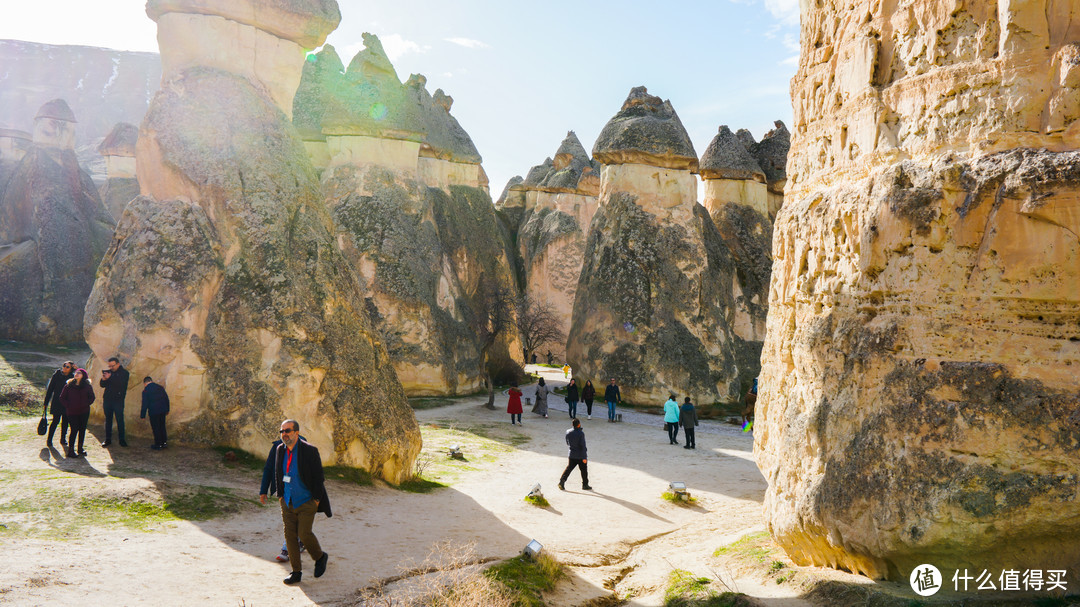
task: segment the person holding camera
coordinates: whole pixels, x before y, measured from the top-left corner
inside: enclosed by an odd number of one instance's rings
[[[103,408],[105,419],[105,440],[100,444],[103,448],[111,445],[112,427],[112,421],[115,414],[119,446],[127,447],[125,436],[124,411],[126,394],[128,389],[129,373],[120,363],[118,357],[110,357],[107,362],[108,369],[102,371],[102,376],[98,384],[104,389],[103,398]]]

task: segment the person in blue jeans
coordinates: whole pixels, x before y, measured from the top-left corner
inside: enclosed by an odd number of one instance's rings
[[[571,378],[567,387],[567,400],[569,416],[571,419],[576,418],[576,410],[579,397],[579,390],[575,380]]]
[[[675,395],[671,394],[669,398],[664,404],[664,411],[665,415],[664,419],[666,428],[668,432],[670,444],[678,444],[677,440],[679,425],[679,415],[680,411],[679,406],[675,399]]]
[[[608,422],[614,422],[616,418],[616,404],[621,401],[621,396],[619,388],[616,383],[615,379],[611,378],[610,383],[605,390],[605,398],[608,408]]]

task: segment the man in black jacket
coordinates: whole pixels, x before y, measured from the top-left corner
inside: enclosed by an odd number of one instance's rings
[[[585,437],[578,418],[572,420],[573,428],[566,431],[565,439],[569,449],[569,462],[561,477],[558,485],[560,490],[565,490],[564,484],[575,467],[580,467],[583,490],[591,490],[588,480],[587,461],[587,451]]]
[[[150,422],[154,439],[154,443],[150,448],[154,450],[166,449],[167,435],[165,420],[170,408],[169,398],[164,388],[153,382],[152,378],[148,376],[143,379],[144,385],[140,418],[145,418],[149,414]],[[124,445],[123,437],[120,444]]]
[[[283,421],[280,431],[282,443],[277,447],[275,459],[275,485],[281,509],[285,536],[292,572],[283,582],[288,585],[299,584],[302,575],[301,555],[298,541],[302,541],[315,562],[314,576],[318,578],[324,574],[329,556],[323,551],[318,540],[312,531],[313,520],[318,511],[332,517],[329,501],[325,489],[321,458],[317,448],[299,439],[299,423],[292,419]],[[260,494],[260,501],[264,501],[264,496]]]
[[[265,462],[263,472],[260,488],[259,495],[260,502],[265,505],[267,502],[267,495],[274,495],[276,491],[274,466],[276,462],[277,447],[283,443],[280,439],[273,442]],[[289,561],[287,544],[283,541],[280,552],[274,559],[281,563]],[[303,552],[305,548],[302,541],[299,541],[299,552]],[[306,442],[306,438],[300,434],[299,440]]]
[[[605,390],[605,398],[608,408],[608,421],[613,423],[616,419],[616,404],[621,401],[621,395],[620,390],[614,378],[610,378],[610,383]]]
[[[107,360],[108,369],[103,371],[99,384],[104,389],[103,400],[103,409],[105,417],[105,440],[100,444],[103,448],[111,445],[112,421],[115,414],[119,445],[127,448],[125,437],[124,411],[126,394],[128,389],[129,373],[120,363],[118,358],[112,357]]]
[[[51,448],[55,430],[59,423],[61,427],[61,435],[60,442],[63,447],[67,445],[66,439],[68,424],[63,405],[59,402],[59,396],[67,381],[73,377],[76,366],[72,361],[67,361],[53,374],[47,387],[44,404],[52,417],[47,436],[47,446]]]

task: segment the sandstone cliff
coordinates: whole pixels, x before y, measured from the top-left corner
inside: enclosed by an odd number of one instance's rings
[[[450,113],[452,99],[440,90],[430,95],[423,75],[414,75],[402,84],[377,37],[365,33],[365,46],[345,68],[330,45],[308,59],[294,106],[294,120],[314,161],[323,166],[322,182],[338,238],[353,277],[367,298],[369,312],[386,342],[398,376],[409,395],[471,394],[482,386],[481,347],[476,334],[481,291],[495,284],[516,293],[509,235],[496,218],[477,150],[466,132]],[[495,349],[505,365],[509,341]]]
[[[522,199],[522,214],[516,228],[516,239],[524,276],[525,292],[532,298],[551,307],[560,321],[559,329],[568,336],[581,267],[583,262],[587,232],[597,208],[600,182],[599,164],[592,161],[574,132],[570,130],[553,157],[531,169],[526,180],[507,188]],[[549,350],[561,361],[565,356],[565,342],[543,344],[544,353]]]
[[[1,166],[11,171],[0,199],[0,287],[0,338],[42,343],[62,344],[82,341],[83,309],[94,281],[95,273],[112,235],[113,221],[104,207],[90,178],[79,166],[74,151],[76,118],[65,101],[58,99],[44,104],[36,115],[33,143],[16,164],[10,159]]]
[[[701,403],[736,401],[739,390],[731,324],[733,313],[732,281],[734,270],[731,255],[709,216],[696,199],[698,157],[672,106],[639,87],[632,90],[621,110],[605,125],[593,149],[593,157],[602,163],[599,206],[591,224],[575,301],[567,356],[576,373],[593,378],[615,377],[622,385],[624,397],[633,403],[660,403],[673,391]]]
[[[106,161],[106,180],[99,190],[104,204],[114,218],[118,220],[127,204],[140,193],[136,176],[136,143],[138,136],[138,127],[128,123],[121,122],[114,127],[98,147],[98,152]]]
[[[828,0],[803,6],[800,66],[791,86],[795,113],[786,197],[774,227],[773,268],[755,443],[756,459],[769,484],[764,504],[771,532],[796,562],[841,567],[876,577],[905,578],[919,563],[930,562],[942,570],[1066,569],[1074,585],[1080,561],[1077,443],[1080,438],[1076,370],[1080,368],[1080,207],[1079,98],[1080,15],[1075,4],[1060,2],[997,3],[917,2],[902,6],[867,1],[839,4]]]
[[[338,21],[336,4],[330,1],[307,7],[297,3],[253,2],[241,16],[219,2],[151,1],[147,10],[158,22],[165,79],[143,122],[137,146],[137,170],[142,193],[125,211],[86,308],[86,337],[98,361],[118,353],[135,376],[151,375],[166,387],[174,402],[168,421],[185,440],[236,446],[262,454],[286,416],[300,420],[305,436],[321,449],[325,463],[355,464],[395,484],[408,477],[420,446],[418,427],[381,341],[367,317],[364,302],[335,243],[315,170],[286,114],[292,106],[288,82],[298,83],[305,56],[302,47],[322,39]],[[139,386],[131,386],[128,402],[138,402]],[[182,44],[183,31],[199,44]],[[252,14],[265,17],[268,22],[248,19]]]

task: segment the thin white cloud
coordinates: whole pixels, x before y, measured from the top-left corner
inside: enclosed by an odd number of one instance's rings
[[[467,48],[474,49],[481,49],[490,48],[490,45],[478,40],[460,37],[456,37],[452,38],[444,38],[445,41]]]
[[[797,66],[799,59],[799,55],[795,55],[786,58],[780,61],[779,65],[791,67]]]
[[[427,52],[431,47],[426,45],[422,45],[404,38],[398,34],[390,34],[385,36],[380,36],[380,40],[387,55],[390,60],[394,61],[404,55],[411,53],[421,54]]]
[[[789,25],[799,25],[800,17],[800,13],[799,0],[763,0],[764,6],[771,14],[782,22]]]

